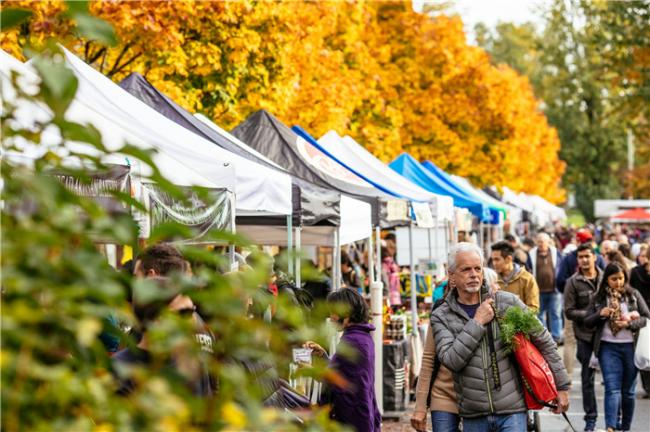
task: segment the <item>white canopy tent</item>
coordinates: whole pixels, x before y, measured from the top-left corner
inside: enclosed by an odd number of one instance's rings
[[[416,376],[419,372],[420,366],[418,351],[421,347],[418,330],[416,324],[418,319],[417,308],[415,265],[421,259],[427,259],[431,263],[438,251],[438,238],[440,233],[445,234],[447,227],[446,223],[450,222],[453,218],[453,201],[451,197],[434,194],[413,183],[387,166],[349,136],[341,137],[334,131],[329,131],[318,140],[320,149],[343,166],[379,189],[392,195],[410,200],[420,228],[414,228],[412,223],[406,228],[396,228],[397,239],[408,238],[408,254],[399,254],[403,264],[410,265],[411,273],[411,310],[413,326],[413,337],[412,344],[415,360],[412,367]],[[415,229],[416,239],[425,245],[422,249],[425,256],[420,256],[416,251],[414,236]],[[433,218],[430,212],[431,208],[434,212]],[[406,231],[408,235],[401,235]],[[434,233],[432,237],[432,228]]]
[[[535,195],[529,195],[530,199],[532,200],[535,207],[536,211],[542,211],[547,213],[549,218],[551,222],[566,220],[567,216],[565,210],[559,207],[554,205],[543,198],[539,196]]]
[[[330,130],[317,141],[321,149],[345,167],[363,179],[373,184],[378,188],[388,193],[417,202],[430,202],[434,210],[434,216],[439,220],[451,220],[453,216],[453,201],[450,197],[434,194],[424,189],[398,174],[349,136],[340,137],[336,131]]]
[[[25,99],[16,99],[16,92],[10,84],[11,70],[20,74],[19,84],[34,88],[41,80],[29,64],[24,64],[0,49],[0,66],[2,73],[2,99],[10,100],[17,105],[16,117],[23,127],[29,127],[36,122],[47,122],[52,118],[52,114],[47,106]],[[224,188],[234,191],[234,181],[230,177],[232,169],[222,170],[223,162],[215,167],[215,172],[221,177],[210,179],[205,177],[163,152],[156,152],[152,158],[160,172],[170,181],[178,186],[199,186],[209,188]],[[135,136],[127,132],[76,97],[66,113],[66,120],[82,123],[92,123],[101,133],[103,142],[109,150],[119,149],[126,141],[142,149],[151,149],[152,147]],[[57,131],[50,129],[43,134],[39,145],[30,145],[25,142],[18,142],[19,146],[18,153],[10,156],[24,161],[36,159],[52,149],[59,139]],[[148,166],[128,155],[128,160],[141,175],[147,176],[151,174]],[[127,160],[125,155],[114,154],[104,159],[106,163],[124,164]],[[88,145],[74,144],[70,148],[83,153],[96,153],[96,150]]]
[[[195,238],[183,240],[191,242],[201,242],[200,237],[215,226],[225,229],[234,227],[234,170],[231,164],[220,162],[215,163],[215,174],[210,180],[162,152],[152,154],[152,159],[163,176],[177,186],[198,186],[210,189],[212,193],[222,194],[216,201],[205,206],[195,200],[196,206],[180,214],[176,203],[170,207],[169,198],[161,194],[146,176],[151,174],[149,166],[133,156],[116,153],[102,156],[102,162],[110,166],[127,166],[135,192],[135,197],[147,207],[152,206],[157,209],[151,219],[136,211],[132,214],[140,226],[140,236],[147,239],[152,223],[166,218],[199,229]],[[17,122],[20,127],[29,129],[35,126],[36,122],[48,123],[53,117],[51,110],[43,103],[20,97],[11,81],[12,70],[20,75],[16,85],[29,93],[37,88],[40,79],[30,64],[24,64],[2,51],[0,55],[0,76],[2,88],[2,98],[16,107],[11,121]],[[12,149],[3,148],[3,156],[18,164],[31,167],[34,161],[50,151],[61,157],[63,164],[71,168],[78,168],[87,162],[69,152],[96,156],[98,152],[91,144],[79,142],[67,142],[65,147],[59,145],[60,134],[56,127],[48,127],[41,135],[38,144],[22,139],[10,138]],[[66,120],[81,123],[90,123],[102,133],[102,142],[109,150],[118,149],[126,142],[144,150],[153,148],[100,114],[76,96],[66,113]],[[91,193],[83,189],[82,194]]]
[[[504,186],[503,189],[503,197],[504,201],[512,205],[530,213],[534,212],[534,204],[530,200],[525,194],[517,193],[508,188]]]
[[[393,171],[349,136],[341,138],[336,131],[330,130],[318,140],[321,150],[325,151],[334,158],[349,169],[361,176],[374,182],[385,186],[387,191],[415,201],[426,202],[436,200],[438,196],[423,189]]]
[[[258,158],[263,160],[270,165],[283,170],[283,168],[268,158],[251,147],[247,145],[230,133],[220,127],[205,116],[199,113],[195,113],[194,117],[219,134],[225,137],[235,144],[243,150],[253,155]]]
[[[236,206],[237,211],[252,211],[260,213],[290,215],[292,210],[291,199],[291,181],[289,176],[267,168],[218,147],[163,116],[124,90],[70,52],[62,48],[68,63],[79,80],[78,98],[129,133],[142,141],[163,152],[203,176],[216,182],[215,173],[215,164],[224,161],[234,165],[236,178],[235,184]]]
[[[515,226],[522,221],[523,215],[521,209],[510,204],[498,200],[481,189],[475,187],[465,178],[451,174],[452,179],[457,182],[468,188],[471,188],[477,196],[486,202],[505,209],[507,214],[507,217],[513,226]],[[498,238],[503,238],[504,235],[503,228],[505,220],[501,220],[498,229]]]
[[[554,205],[539,196],[522,193],[516,193],[507,187],[503,187],[503,199],[508,203],[521,209],[531,213],[534,222],[538,225],[545,226],[557,221],[562,221],[568,219],[565,210],[560,207]]]
[[[330,246],[334,243],[334,232],[339,229],[339,239],[342,245],[365,239],[371,235],[371,211],[369,203],[341,194],[340,209],[341,220],[340,227],[326,226],[306,226],[301,228],[301,243],[305,245]],[[286,231],[283,227],[263,226],[241,227],[250,236],[263,244],[287,245]],[[244,150],[262,159],[284,171],[281,167],[274,162],[241,141],[236,137],[221,128],[203,115],[198,114],[194,116],[218,133],[225,136]]]

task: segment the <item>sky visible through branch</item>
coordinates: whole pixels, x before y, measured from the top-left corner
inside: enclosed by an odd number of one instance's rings
[[[455,13],[461,16],[465,25],[465,30],[467,34],[469,43],[474,43],[474,26],[479,23],[482,22],[490,28],[494,28],[498,22],[512,22],[517,24],[521,24],[527,22],[532,22],[537,26],[542,26],[542,20],[539,11],[540,7],[547,6],[551,0],[454,0],[449,2],[450,4],[449,13]],[[425,4],[439,4],[443,2],[439,1],[415,0],[412,5],[416,11],[421,11]]]

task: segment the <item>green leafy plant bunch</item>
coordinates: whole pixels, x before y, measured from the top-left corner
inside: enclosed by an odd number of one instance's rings
[[[522,334],[527,338],[532,334],[542,331],[543,327],[535,312],[529,309],[522,309],[518,307],[511,307],[499,318],[500,332],[500,336],[502,341],[508,350],[511,351],[515,348],[515,335]]]

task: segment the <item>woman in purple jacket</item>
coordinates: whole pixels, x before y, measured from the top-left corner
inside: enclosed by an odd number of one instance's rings
[[[346,381],[344,385],[330,385],[327,392],[328,401],[332,406],[331,417],[341,423],[355,428],[357,432],[373,432],[381,430],[381,418],[378,408],[374,388],[374,344],[370,332],[374,331],[375,327],[368,323],[369,317],[367,304],[361,295],[354,290],[345,288],[328,294],[327,301],[331,308],[330,318],[343,333],[335,355],[330,358],[329,367],[338,373]],[[328,353],[319,345],[311,341],[306,343],[305,347],[312,349],[315,355],[326,357]]]

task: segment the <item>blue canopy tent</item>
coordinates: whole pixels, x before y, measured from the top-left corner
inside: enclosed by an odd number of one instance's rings
[[[449,196],[453,199],[454,206],[467,209],[482,222],[488,222],[490,218],[489,207],[482,202],[451,186],[426,169],[414,158],[408,154],[403,153],[388,165],[389,167],[409,180],[430,192],[442,195]]]
[[[453,177],[438,167],[432,162],[427,160],[421,164],[424,168],[438,178],[447,185],[459,193],[461,193],[470,198],[481,203],[488,208],[489,216],[487,220],[482,220],[482,222],[494,225],[498,225],[504,221],[506,216],[506,209],[503,205],[496,206],[492,200],[489,200],[479,194],[468,184],[463,184],[454,180]]]

